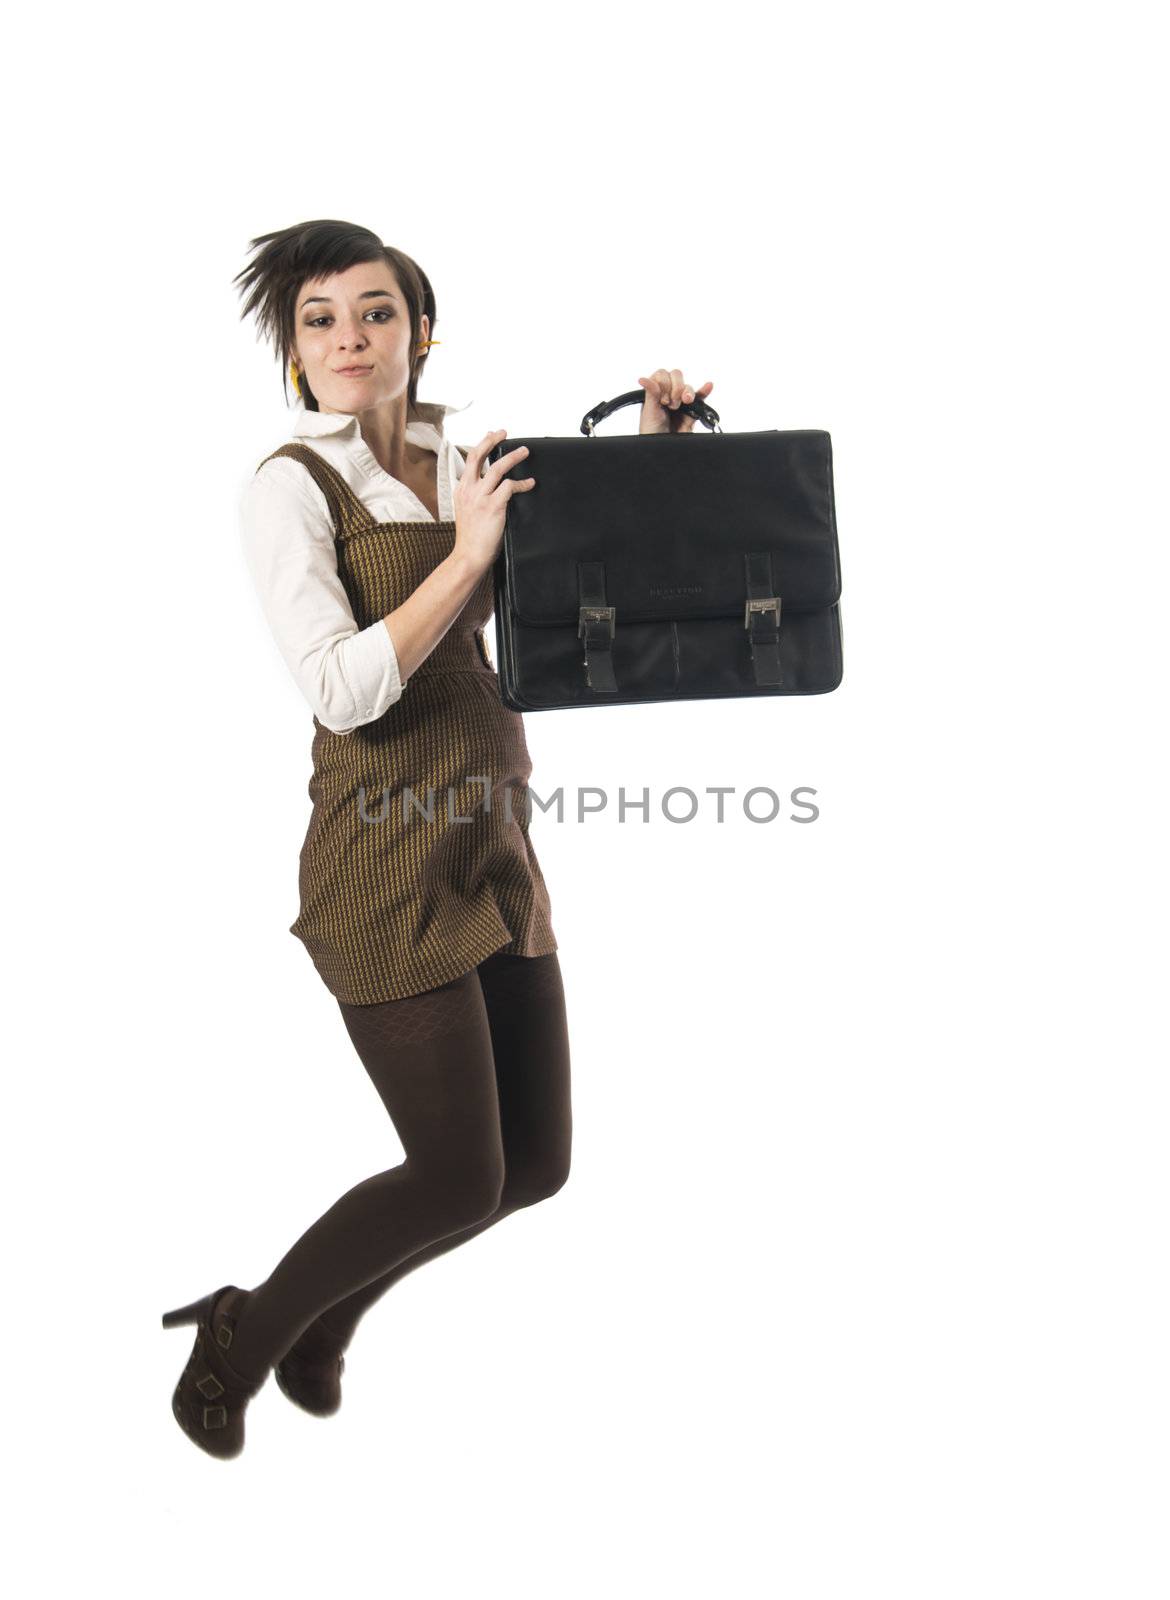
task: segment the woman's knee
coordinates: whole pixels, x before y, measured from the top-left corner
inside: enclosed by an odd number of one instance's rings
[[[499,1209],[506,1184],[506,1175],[502,1156],[485,1155],[474,1161],[450,1162],[407,1163],[413,1168],[420,1192],[426,1195],[429,1208],[453,1229],[472,1226],[492,1215]]]
[[[570,1171],[570,1154],[566,1150],[561,1158],[519,1168],[511,1167],[506,1171],[500,1203],[503,1209],[516,1210],[539,1203],[550,1198],[563,1188],[568,1179]]]

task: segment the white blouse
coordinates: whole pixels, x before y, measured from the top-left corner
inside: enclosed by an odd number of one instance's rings
[[[347,734],[381,716],[404,692],[391,635],[382,619],[359,630],[337,568],[334,528],[325,496],[302,464],[287,456],[265,461],[247,482],[239,501],[239,520],[244,556],[267,620],[283,658],[318,720],[335,733]],[[291,437],[308,441],[342,477],[376,521],[434,521],[429,511],[407,486],[383,470],[362,438],[357,416],[309,411],[297,400]],[[404,435],[409,442],[435,452],[438,458],[437,482],[440,520],[454,520],[453,493],[466,463],[445,431],[447,415],[468,409],[420,401]]]

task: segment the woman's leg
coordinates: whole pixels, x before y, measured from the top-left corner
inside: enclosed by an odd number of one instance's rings
[[[420,995],[372,1006],[341,1006],[346,1025],[404,1146],[406,1161],[353,1187],[314,1223],[251,1294],[240,1315],[232,1344],[232,1364],[244,1377],[258,1381],[321,1312],[383,1275],[399,1262],[437,1240],[480,1222],[496,1211],[506,1174],[489,1016],[475,969],[454,981]]]
[[[498,1209],[490,1216],[430,1244],[397,1263],[388,1272],[327,1309],[318,1320],[332,1337],[347,1345],[363,1315],[394,1284],[421,1265],[465,1243],[512,1212],[551,1196],[565,1183],[569,1172],[572,1132],[569,1042],[563,985],[556,952],[530,959],[498,951],[477,969],[489,1021],[504,1151],[505,1177]]]

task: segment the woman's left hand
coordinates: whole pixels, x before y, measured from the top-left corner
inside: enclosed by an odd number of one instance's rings
[[[659,368],[651,376],[637,379],[646,391],[640,417],[639,434],[681,433],[694,430],[696,418],[679,410],[680,406],[698,397],[705,400],[714,386],[709,380],[696,391],[684,379],[681,370]]]

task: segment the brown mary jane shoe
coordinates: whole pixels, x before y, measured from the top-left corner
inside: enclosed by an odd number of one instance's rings
[[[172,1414],[191,1440],[207,1453],[225,1460],[240,1455],[245,1443],[244,1414],[249,1400],[260,1390],[265,1379],[255,1382],[245,1379],[230,1366],[229,1357],[236,1321],[251,1292],[228,1284],[190,1305],[163,1314],[163,1328],[193,1323],[198,1324],[192,1351],[172,1396]]]
[[[308,1325],[276,1365],[275,1374],[278,1387],[298,1406],[316,1416],[330,1416],[337,1412],[341,1403],[340,1377],[344,1369],[344,1345],[338,1337],[328,1331],[318,1319]]]

